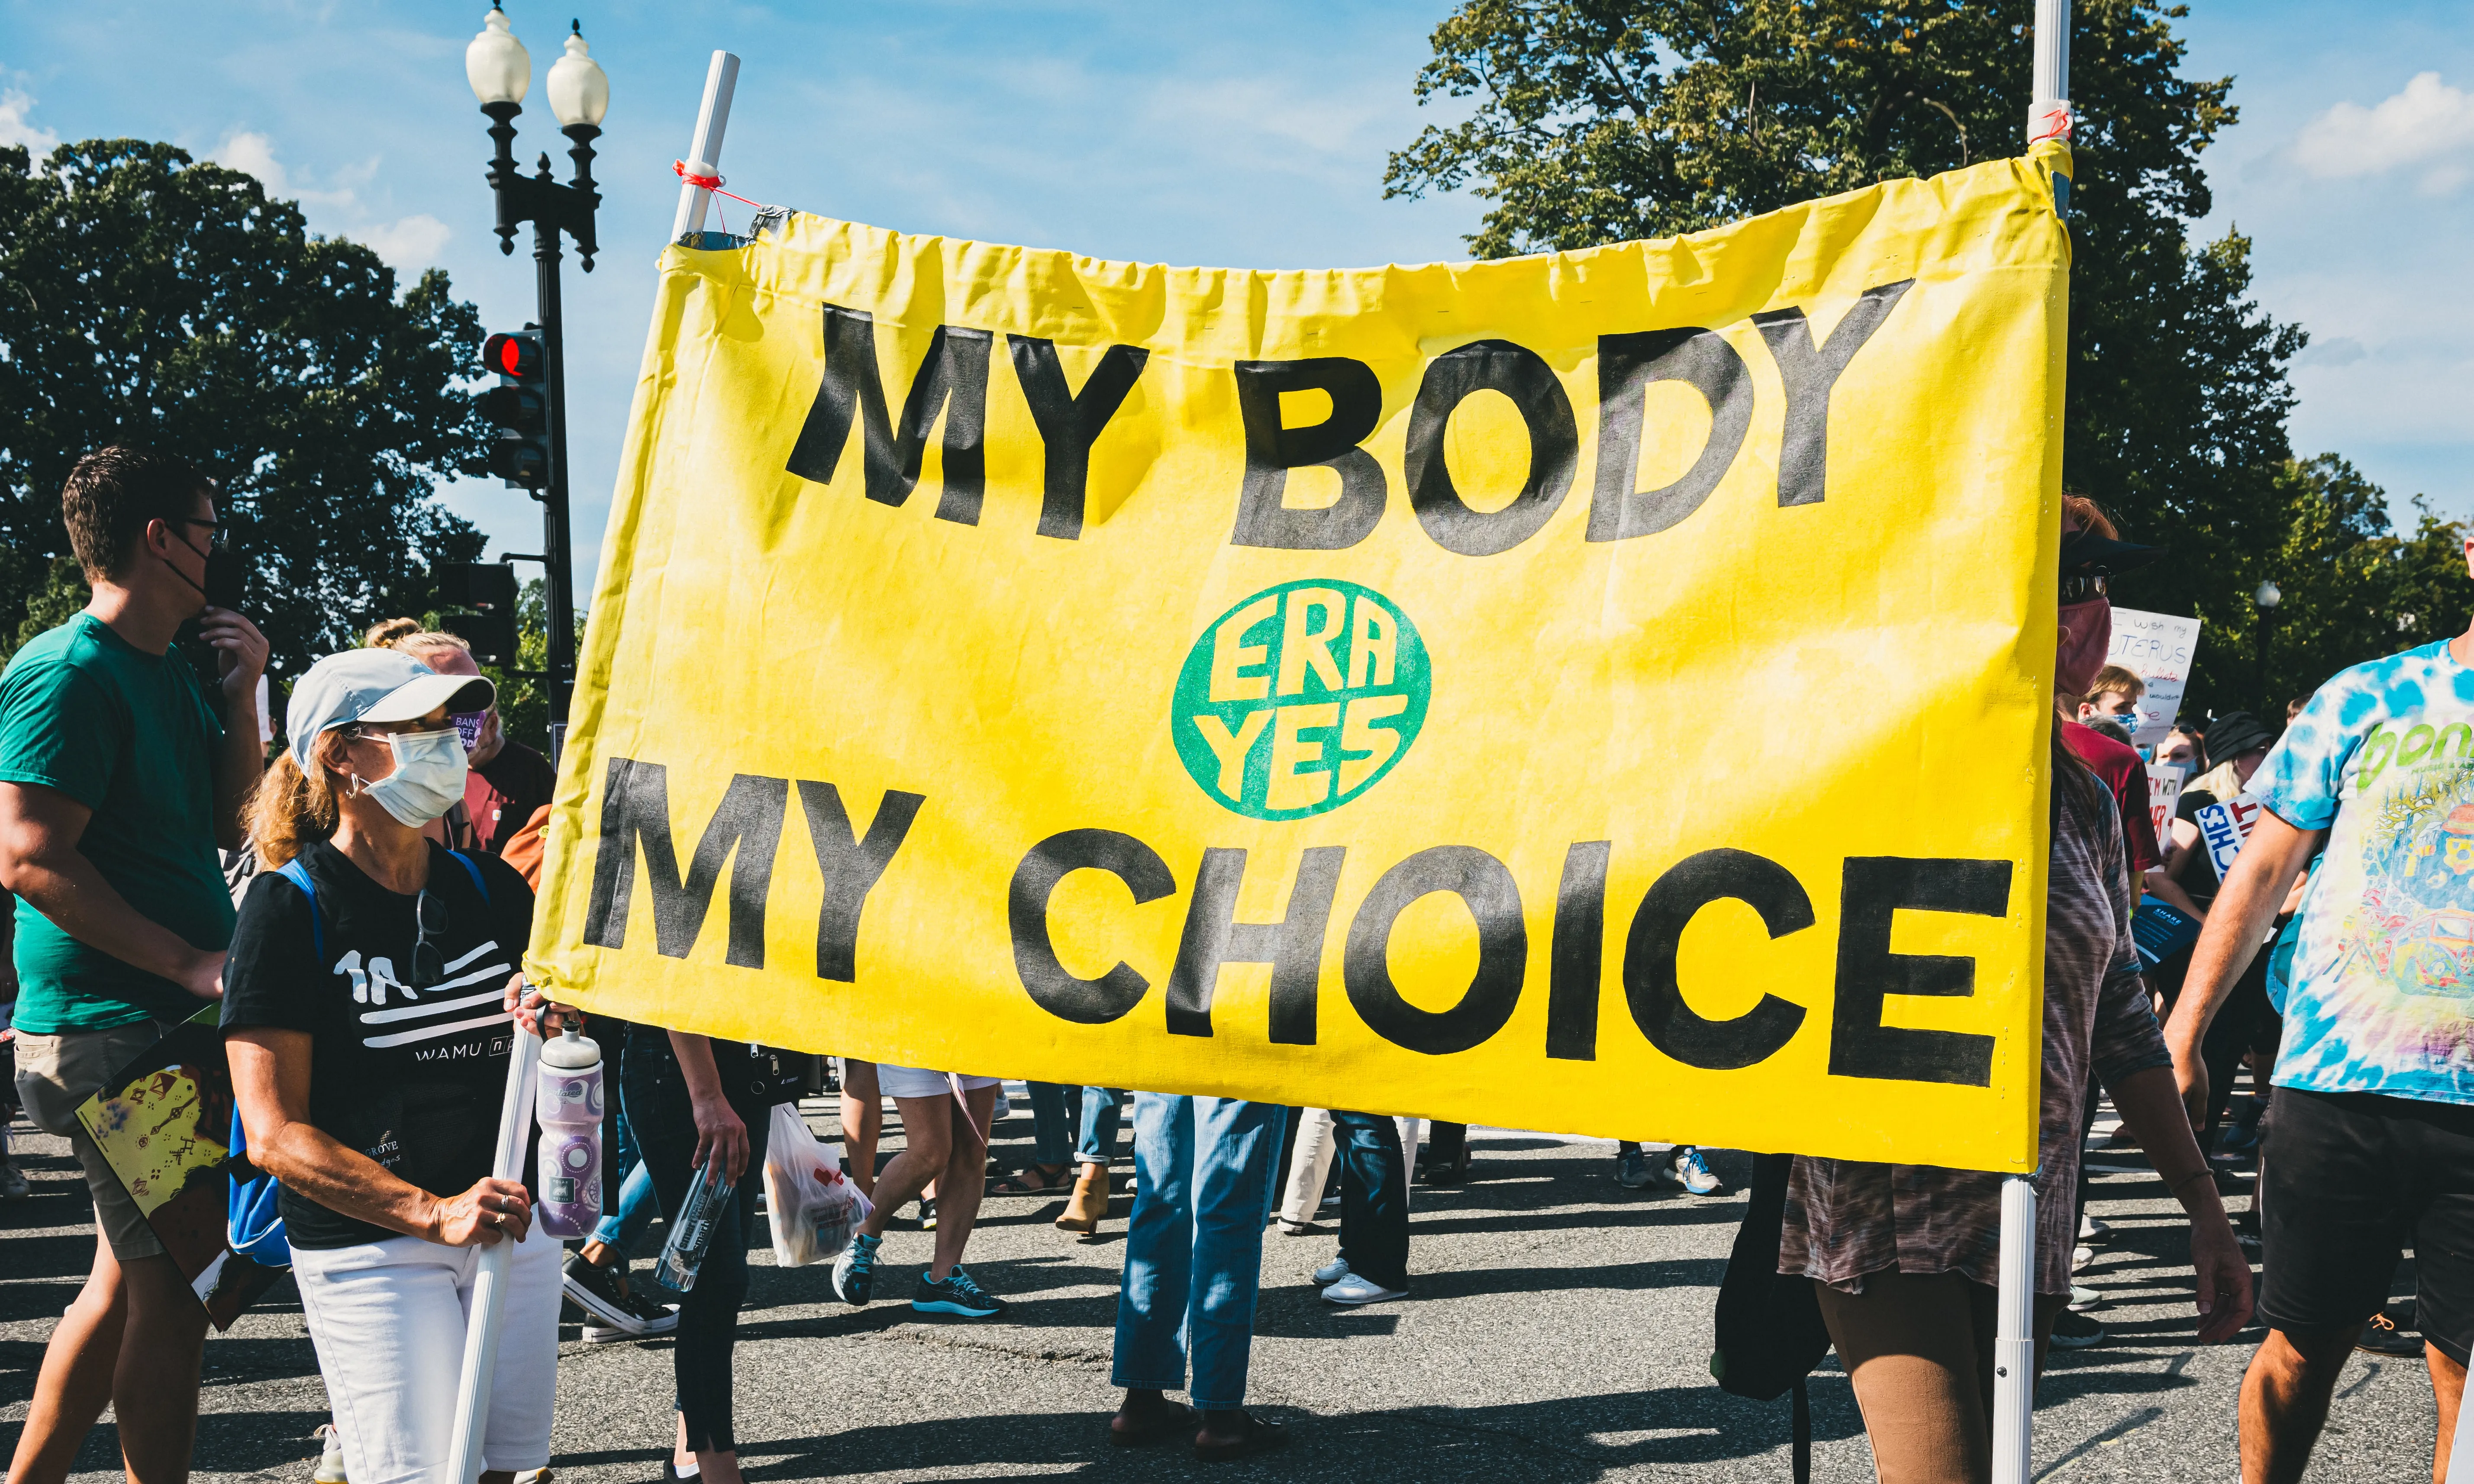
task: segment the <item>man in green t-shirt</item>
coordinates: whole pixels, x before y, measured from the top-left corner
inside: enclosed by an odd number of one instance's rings
[[[169,1027],[216,998],[234,917],[216,851],[241,843],[240,809],[262,771],[257,688],[268,656],[266,640],[245,617],[206,604],[207,556],[220,540],[211,484],[182,459],[138,447],[114,445],[81,459],[62,489],[64,521],[93,598],[74,619],[28,643],[0,677],[0,887],[15,895],[17,1092],[33,1121],[72,1143],[93,1196],[100,1240],[90,1277],[53,1332],[9,1475],[15,1484],[58,1484],[107,1400],[113,1405],[128,1475],[146,1484],[186,1479],[194,1438],[205,1311],[75,1115],[76,1109]],[[220,658],[221,722],[189,658],[169,652],[178,630],[192,617]]]

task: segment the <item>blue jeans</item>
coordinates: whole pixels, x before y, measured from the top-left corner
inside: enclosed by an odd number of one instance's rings
[[[1393,1116],[1333,1110],[1331,1113],[1343,1174],[1340,1255],[1351,1271],[1389,1289],[1406,1290],[1410,1238],[1408,1211],[1409,1180],[1399,1130]]]
[[[1075,1157],[1083,1163],[1108,1164],[1112,1162],[1121,1121],[1123,1093],[1121,1089],[1087,1086],[1077,1089],[1069,1089],[1079,1126],[1079,1137]]]
[[[609,1076],[611,1117],[605,1119],[605,1134],[615,1134],[615,1160],[607,1165],[624,1173],[612,1200],[605,1200],[605,1211],[595,1226],[592,1237],[617,1253],[618,1266],[623,1270],[633,1255],[632,1250],[660,1209],[649,1169],[645,1165],[623,1113],[623,1092],[617,1086],[618,1078]]]
[[[1261,1248],[1285,1110],[1274,1104],[1140,1092],[1134,1096],[1136,1192],[1116,1321],[1112,1385],[1128,1389],[1187,1390],[1197,1410],[1226,1411],[1242,1408],[1260,1275]],[[1186,1384],[1190,1350],[1193,1383]]]
[[[1061,1085],[1028,1080],[1027,1087],[1031,1111],[1033,1131],[1033,1163],[1042,1166],[1057,1166],[1067,1163],[1071,1153],[1069,1124],[1078,1116],[1068,1111],[1069,1089]]]

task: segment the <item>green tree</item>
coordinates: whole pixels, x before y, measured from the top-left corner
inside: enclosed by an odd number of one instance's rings
[[[434,605],[433,563],[479,560],[484,539],[432,498],[440,477],[477,469],[487,431],[459,383],[475,357],[481,331],[473,306],[453,300],[446,274],[431,270],[400,294],[395,275],[364,245],[310,236],[294,203],[269,199],[258,180],[157,142],[98,140],[61,146],[37,167],[23,147],[0,148],[0,645],[59,620],[85,600],[66,555],[58,491],[80,455],[114,441],[146,442],[184,454],[221,484],[219,503],[248,567],[246,610],[269,634],[279,669],[296,672],[317,656],[354,643],[357,628],[376,617]]]
[[[1487,257],[1688,231],[1886,179],[1927,175],[2021,150],[2028,97],[2032,0],[1466,0],[1432,35],[1434,57],[1416,81],[1419,100],[1472,99],[1464,123],[1430,127],[1389,163],[1387,195],[1467,188],[1490,205],[1469,246]],[[2248,630],[2251,590],[2287,539],[2288,363],[2306,342],[2299,328],[2270,321],[2250,299],[2249,241],[2237,233],[2194,247],[2189,225],[2211,208],[2199,153],[2235,118],[2230,79],[2188,80],[2171,23],[2185,9],[2146,0],[2076,0],[2070,87],[2078,112],[2071,205],[2074,256],[2064,454],[2065,481],[2113,508],[2131,537],[2171,546],[2172,558],[2122,580],[2123,603],[2205,620],[2190,703],[2203,706],[2258,680],[2250,655],[2225,641]]]
[[[2264,615],[2253,602],[2224,615],[2201,637],[2218,655],[2217,708],[2251,707],[2273,722],[2282,720],[2285,701],[2305,695],[2345,665],[2463,632],[2474,598],[2463,557],[2464,525],[2439,520],[2418,497],[2416,528],[2407,535],[2393,529],[2387,492],[2340,456],[2322,455],[2286,464],[2273,477],[2274,513],[2284,525],[2283,539],[2272,551],[2246,557],[2244,578],[2275,582],[2282,596],[2271,613]]]

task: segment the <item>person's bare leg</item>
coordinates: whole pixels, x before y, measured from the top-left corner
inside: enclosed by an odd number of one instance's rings
[[[2354,1329],[2298,1336],[2272,1328],[2244,1374],[2240,1405],[2240,1443],[2243,1484],[2298,1484],[2326,1419],[2332,1396],[2358,1335]]]
[[[130,1484],[183,1484],[189,1474],[197,1428],[198,1392],[207,1321],[204,1308],[171,1257],[158,1255],[121,1264],[127,1317],[112,1384],[114,1414]]]
[[[2426,1358],[2432,1380],[2438,1416],[2433,1472],[2434,1484],[2445,1484],[2451,1459],[2460,1404],[2467,1370],[2436,1346],[2426,1343]]]
[[[877,1177],[876,1162],[883,1123],[883,1102],[876,1064],[845,1058],[843,1064],[840,1119],[848,1174],[861,1192],[873,1199]]]
[[[905,1131],[906,1147],[883,1170],[871,1197],[875,1207],[863,1227],[864,1234],[881,1238],[894,1211],[914,1198],[945,1168],[952,1155],[951,1093],[940,1092],[930,1098],[896,1097],[894,1101]]]
[[[946,1193],[938,1204],[934,1260],[929,1275],[932,1280],[943,1280],[960,1259],[984,1192],[985,1134],[990,1126],[997,1089],[992,1085],[964,1093],[967,1110],[946,1097],[950,1143],[948,1159],[938,1184]]]
[[[677,1414],[672,1468],[683,1471],[692,1462],[698,1469],[700,1476],[714,1484],[742,1484],[736,1451],[690,1450],[687,1446],[686,1428],[683,1414]]]
[[[77,1451],[111,1398],[113,1376],[126,1326],[126,1296],[121,1272],[106,1242],[98,1234],[95,1260],[86,1282],[55,1328],[46,1348],[30,1406],[8,1474],[8,1484],[59,1484],[67,1477]]]

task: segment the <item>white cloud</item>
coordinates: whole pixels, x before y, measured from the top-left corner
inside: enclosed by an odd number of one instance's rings
[[[434,264],[451,236],[451,229],[436,216],[422,212],[386,224],[349,228],[344,234],[369,246],[391,266],[408,274]]]
[[[260,132],[235,131],[229,133],[207,156],[212,162],[255,176],[271,195],[284,196],[290,195],[289,176],[284,166],[276,158],[271,138]]]
[[[10,89],[0,93],[0,146],[25,146],[37,160],[57,148],[61,141],[57,132],[35,126],[28,120],[36,101],[21,90]]]
[[[435,264],[452,230],[435,215],[421,212],[391,222],[374,222],[358,189],[374,181],[378,164],[375,158],[330,172],[322,189],[305,176],[296,177],[277,156],[272,138],[263,132],[233,130],[207,156],[212,161],[255,177],[271,195],[297,200],[318,228],[369,245],[388,265],[407,274]]]
[[[2468,178],[2467,156],[2474,151],[2474,96],[2444,83],[2437,71],[2415,75],[2403,89],[2368,108],[2348,101],[2335,106],[2305,127],[2292,147],[2295,163],[2307,174],[2319,179],[2342,179],[2384,174],[2404,167],[2425,167],[2419,184],[2426,193],[2441,194],[2455,189]]]

